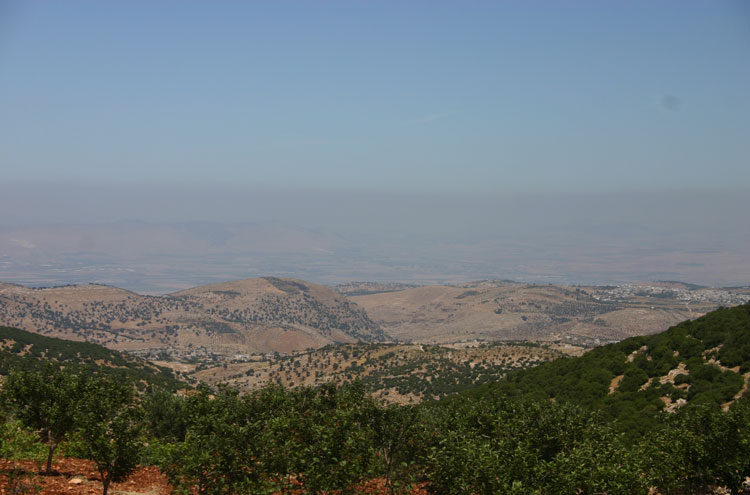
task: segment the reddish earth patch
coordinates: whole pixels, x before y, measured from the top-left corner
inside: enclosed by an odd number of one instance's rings
[[[92,462],[86,460],[66,458],[53,463],[53,473],[48,476],[43,473],[43,467],[34,461],[12,461],[0,459],[0,495],[98,495],[102,493],[101,479]],[[112,484],[109,489],[109,495],[171,495],[172,488],[166,477],[156,466],[140,467],[123,482]],[[356,488],[356,493],[364,495],[390,495],[384,479],[373,479]],[[427,495],[426,483],[420,483],[410,489],[409,495]]]
[[[103,493],[101,479],[92,462],[78,459],[64,459],[53,463],[53,474],[48,476],[43,474],[43,469],[34,461],[12,461],[0,459],[0,495],[95,495]],[[152,495],[169,495],[172,489],[165,476],[155,467],[140,467],[124,481],[110,485],[109,495],[120,495],[140,493]]]
[[[358,489],[356,493],[360,494],[375,495],[382,495],[391,494],[383,479],[374,479],[365,483],[360,487]],[[405,492],[411,495],[426,495],[427,493],[426,483],[419,483],[411,488],[410,492]],[[396,493],[404,493],[397,490]]]

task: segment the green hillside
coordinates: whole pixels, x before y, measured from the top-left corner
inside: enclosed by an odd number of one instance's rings
[[[45,361],[53,361],[87,369],[94,373],[112,376],[122,381],[133,382],[141,386],[152,385],[171,390],[182,388],[188,385],[176,378],[172,371],[155,365],[145,360],[114,351],[93,343],[71,341],[43,336],[15,328],[0,326],[0,375],[7,375],[11,369],[26,369],[34,367]]]
[[[559,359],[533,368],[512,373],[505,379],[468,392],[469,396],[506,396],[553,400],[575,404],[602,412],[606,418],[617,420],[620,429],[634,436],[650,431],[660,410],[676,411],[687,404],[704,404],[725,408],[747,393],[747,383],[750,378],[750,303],[732,308],[722,308],[695,320],[683,322],[660,334],[632,338],[594,349],[581,357]]]
[[[48,366],[35,373],[12,372],[0,390],[11,418],[5,430],[26,431],[26,437],[39,439],[40,428],[48,431],[48,460],[59,443],[67,455],[93,459],[103,477],[126,473],[137,465],[159,465],[177,492],[210,495],[288,493],[376,493],[358,490],[374,479],[384,480],[384,492],[407,493],[419,485],[435,495],[521,494],[608,495],[723,493],[749,493],[745,481],[750,474],[750,397],[744,385],[750,376],[750,305],[715,311],[697,320],[682,323],[659,335],[632,339],[593,350],[580,358],[555,360],[471,391],[415,406],[383,405],[368,395],[363,382],[341,386],[331,384],[291,389],[272,384],[246,394],[230,387],[201,387],[186,396],[157,389],[136,396],[132,388],[101,376],[77,375]],[[101,353],[83,358],[77,344],[57,342],[58,347],[25,344],[17,333],[18,339],[4,339],[7,354],[46,357],[115,363],[114,357]],[[18,435],[5,435],[6,451],[14,451]]]

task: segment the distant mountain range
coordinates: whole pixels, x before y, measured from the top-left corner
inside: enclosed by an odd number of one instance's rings
[[[733,306],[750,300],[750,291],[743,289],[732,291],[685,285],[678,282],[662,282],[645,285],[601,286],[577,286],[526,284],[508,281],[481,281],[467,284],[415,287],[395,287],[391,284],[348,284],[339,289],[365,310],[370,317],[381,326],[384,332],[396,339],[427,343],[445,343],[466,340],[492,341],[500,340],[562,341],[578,345],[589,346],[637,335],[656,333],[684,320],[697,317],[720,306]]]
[[[406,403],[438,398],[458,392],[473,396],[519,396],[570,402],[601,411],[606,416],[617,421],[623,431],[636,436],[651,428],[660,410],[675,411],[690,403],[708,403],[726,409],[747,394],[750,384],[750,303],[730,308],[720,308],[694,320],[683,321],[660,333],[628,338],[617,343],[600,346],[578,357],[569,357],[572,347],[518,343],[438,346],[418,344],[363,343],[365,335],[360,335],[357,343],[334,345],[284,356],[226,360],[222,364],[185,367],[182,376],[212,384],[229,383],[243,390],[252,390],[271,382],[290,387],[334,382],[340,384],[360,380],[370,392],[387,401]],[[29,367],[46,360],[118,376],[123,380],[175,389],[185,386],[173,371],[129,354],[111,350],[96,344],[68,341],[8,327],[0,327],[0,375],[15,367]],[[205,297],[214,302],[223,297],[237,298],[270,291],[267,285],[292,296],[318,292],[320,288],[297,281],[271,278],[241,281],[229,284],[196,288],[170,297],[196,302]],[[313,301],[336,296],[326,290]],[[66,287],[58,290],[77,292],[87,288]],[[380,332],[366,335],[371,340],[384,337]],[[196,307],[213,309],[217,307],[204,302]],[[118,289],[94,287],[118,295]]]

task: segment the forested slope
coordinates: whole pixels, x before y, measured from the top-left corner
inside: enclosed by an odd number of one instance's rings
[[[185,383],[180,381],[171,370],[155,365],[143,359],[108,349],[100,345],[84,342],[77,342],[44,336],[14,328],[0,326],[0,375],[4,375],[13,369],[26,369],[33,368],[47,361],[51,361],[115,377],[125,381],[158,386],[172,390],[185,387]]]
[[[580,357],[559,359],[533,368],[512,373],[505,379],[468,392],[468,396],[511,396],[562,401],[601,411],[608,419],[616,419],[622,430],[634,435],[646,432],[652,426],[660,410],[674,411],[690,403],[726,408],[747,392],[747,384],[750,377],[750,303],[732,308],[721,308],[695,320],[683,322],[660,334],[632,338],[594,349]]]
[[[366,483],[380,479],[388,493],[427,492],[446,495],[507,494],[638,494],[747,493],[746,477],[750,476],[750,396],[741,397],[748,367],[749,305],[716,311],[696,321],[681,323],[663,334],[624,341],[592,351],[580,358],[556,360],[472,391],[416,406],[385,406],[368,396],[362,383],[338,387],[332,384],[288,389],[273,385],[245,394],[231,388],[202,386],[192,394],[176,394],[156,388],[137,395],[130,384],[48,365],[30,373],[15,369],[0,388],[8,419],[0,439],[0,450],[18,457],[14,439],[23,434],[31,440],[47,430],[50,462],[58,444],[66,456],[90,458],[98,467],[105,495],[109,481],[121,479],[137,465],[159,465],[176,491],[210,495],[288,493],[362,493]],[[15,349],[23,361],[31,355],[23,343]],[[44,355],[68,352],[47,347]]]

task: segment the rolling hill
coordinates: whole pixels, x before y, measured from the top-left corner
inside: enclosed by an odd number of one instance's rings
[[[199,356],[210,353],[218,354],[288,352],[320,347],[335,343],[348,343],[360,341],[384,341],[386,337],[358,306],[326,287],[296,280],[269,277],[203,286],[164,296],[147,296],[112,287],[100,285],[67,286],[37,289],[8,284],[0,284],[0,323],[55,337],[98,343],[113,349],[130,351],[156,349],[176,349],[181,356]]]
[[[399,340],[435,344],[469,340],[489,341],[502,340],[564,341],[579,345],[592,346],[633,336],[656,333],[687,319],[695,318],[722,305],[734,305],[747,302],[750,297],[745,290],[734,291],[693,286],[672,282],[617,286],[577,286],[526,284],[509,281],[481,281],[467,284],[399,288],[390,284],[380,287],[375,284],[350,284],[338,288],[363,309],[386,333]]]
[[[670,282],[635,285],[594,287],[526,284],[507,281],[481,281],[466,284],[418,287],[395,283],[352,283],[333,288],[294,279],[264,277],[201,286],[162,296],[143,295],[110,286],[94,284],[39,288],[0,283],[0,324],[55,337],[97,343],[116,350],[127,351],[154,360],[179,364],[221,364],[238,358],[245,361],[251,356],[266,358],[274,353],[293,354],[336,344],[383,343],[446,345],[458,343],[476,345],[499,341],[526,341],[555,343],[587,348],[637,335],[654,334],[684,320],[695,318],[722,305],[734,305],[750,300],[747,289],[715,289]]]

